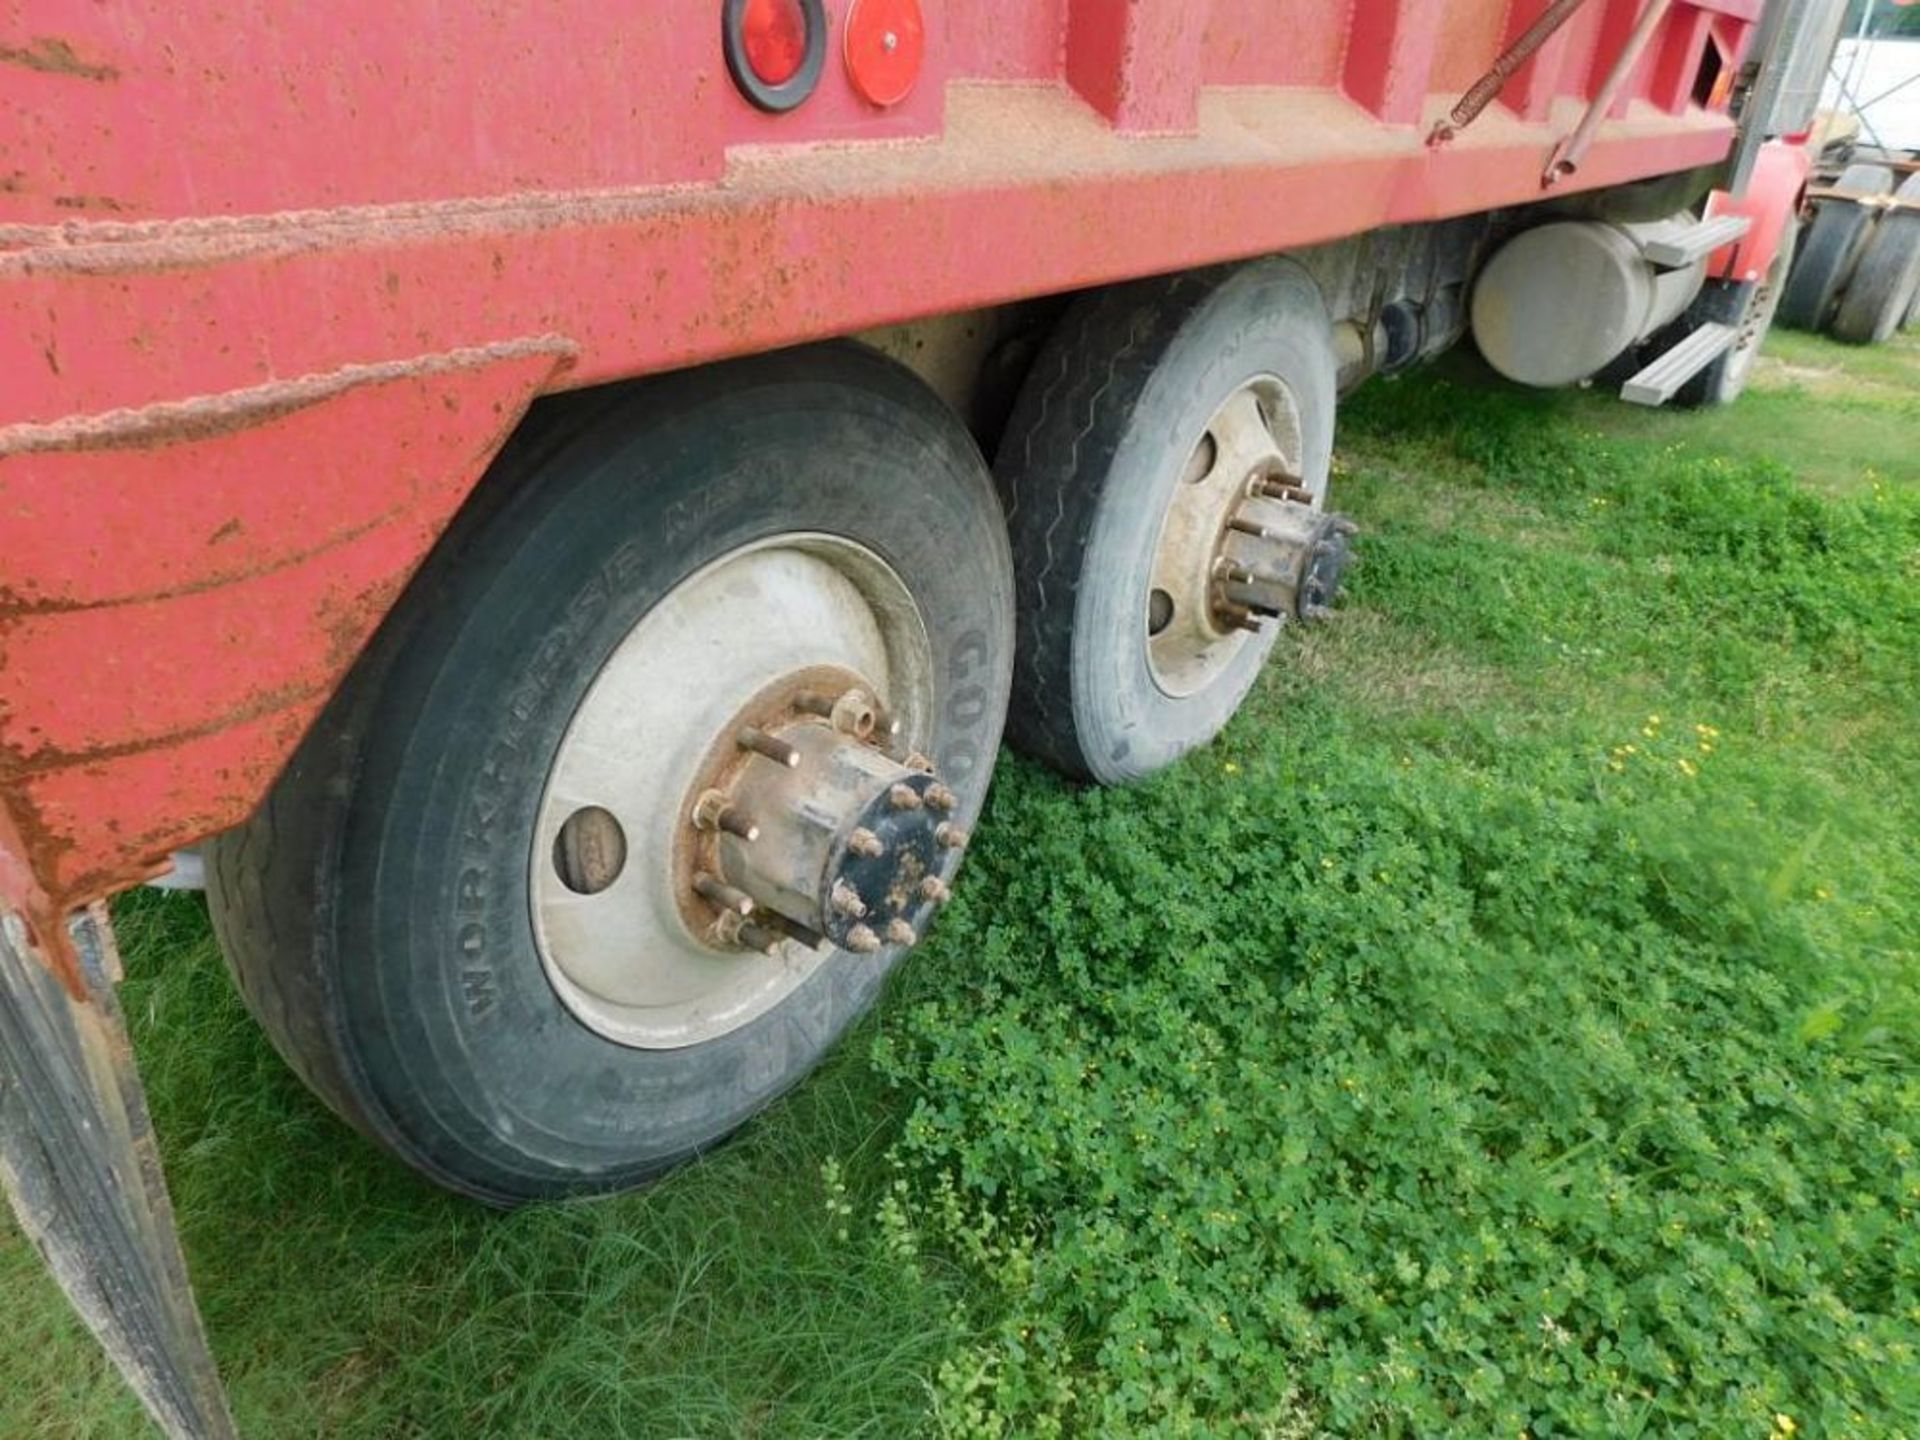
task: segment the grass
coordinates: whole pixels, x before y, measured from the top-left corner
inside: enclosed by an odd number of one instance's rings
[[[1861,352],[1785,335],[1742,404],[1716,415],[1642,414],[1591,394],[1531,395],[1481,384],[1465,364],[1361,393],[1344,423],[1339,497],[1370,532],[1345,619],[1282,644],[1267,679],[1220,744],[1131,792],[1078,791],[1017,760],[1006,763],[957,903],[873,1019],[804,1089],[723,1151],[638,1197],[498,1217],[436,1194],[376,1156],[305,1096],[258,1038],[227,985],[196,899],[135,894],[117,911],[130,972],[125,991],[202,1303],[244,1432],[259,1435],[1489,1435],[1906,1437],[1920,1434],[1920,590],[1920,343]],[[138,1436],[144,1422],[11,1230],[0,1243],[14,1341],[0,1367],[0,1434]]]

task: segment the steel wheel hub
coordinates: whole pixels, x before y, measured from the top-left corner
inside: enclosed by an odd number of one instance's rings
[[[951,818],[959,803],[926,759],[935,711],[932,648],[908,589],[872,551],[841,537],[789,534],[736,550],[678,584],[617,645],[583,698],[557,750],[537,814],[530,864],[532,929],[550,983],[575,1016],[609,1038],[642,1048],[674,1048],[716,1038],[775,1008],[839,948],[874,956],[918,941],[966,837]]]
[[[1154,556],[1146,619],[1149,668],[1160,690],[1176,698],[1203,690],[1227,668],[1250,638],[1265,633],[1266,624],[1327,617],[1351,552],[1352,522],[1321,510],[1322,495],[1301,479],[1301,432],[1298,408],[1283,381],[1268,374],[1246,382],[1221,404],[1193,448],[1171,498]]]
[[[966,835],[951,820],[958,797],[933,775],[931,763],[918,754],[888,752],[893,733],[870,693],[856,683],[835,694],[813,687],[819,676],[805,676],[784,693],[756,705],[715,752],[687,813],[693,831],[680,898],[715,947],[771,952],[786,938],[814,948],[826,940],[860,954],[917,943],[926,919],[948,891],[940,876],[947,854],[964,846]]]

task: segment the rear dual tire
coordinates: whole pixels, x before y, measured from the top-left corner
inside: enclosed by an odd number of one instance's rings
[[[1831,330],[1836,339],[1861,345],[1883,343],[1907,322],[1920,304],[1920,211],[1893,209],[1883,213],[1862,248],[1833,319]],[[1920,204],[1920,173],[1908,176],[1895,193],[1898,199]]]
[[[1000,512],[978,452],[946,408],[907,372],[871,353],[840,345],[790,352],[549,402],[509,445],[254,819],[214,845],[208,891],[216,930],[244,996],[277,1048],[333,1109],[398,1157],[441,1184],[495,1204],[622,1188],[643,1181],[720,1140],[802,1077],[873,1000],[895,955],[832,950],[770,1008],[700,1042],[659,1049],[617,1042],[567,1001],[551,978],[533,923],[539,805],[557,752],[604,662],[663,599],[710,561],[790,535],[831,537],[874,557],[900,579],[925,635],[935,695],[920,738],[970,823],[993,771],[1011,664],[1011,581]]]
[[[1074,778],[1106,784],[1142,780],[1215,737],[1245,699],[1274,643],[1278,627],[1221,641],[1218,656],[1200,656],[1194,671],[1205,683],[1170,685],[1156,670],[1150,647],[1156,553],[1178,488],[1217,411],[1234,393],[1257,383],[1286,398],[1286,467],[1319,505],[1330,470],[1337,386],[1331,323],[1316,282],[1293,261],[1275,259],[1116,286],[1078,300],[1043,347],[1017,403],[995,462],[1013,549],[1018,591],[1018,649],[1008,735],[1020,748]]]
[[[1832,319],[1844,288],[1872,228],[1875,213],[1847,198],[1829,198],[1816,201],[1814,216],[1802,238],[1799,253],[1780,304],[1779,321],[1786,326],[1805,331],[1822,331]],[[1863,163],[1847,167],[1834,188],[1861,197],[1884,194],[1893,189],[1893,173],[1888,167]]]

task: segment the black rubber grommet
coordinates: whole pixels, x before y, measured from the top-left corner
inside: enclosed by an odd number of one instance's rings
[[[744,21],[748,0],[725,0],[722,16],[723,51],[730,74],[737,88],[757,108],[774,114],[793,110],[813,93],[823,72],[828,44],[828,23],[823,0],[798,0],[802,10],[806,35],[805,48],[800,66],[790,78],[774,86],[756,76],[745,54]]]

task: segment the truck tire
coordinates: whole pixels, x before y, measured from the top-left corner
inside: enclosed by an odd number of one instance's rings
[[[406,1163],[454,1191],[498,1204],[631,1187],[716,1143],[802,1077],[865,1008],[940,901],[992,772],[1011,672],[1013,593],[1002,516],[983,460],[953,415],[907,371],[870,351],[840,344],[797,350],[545,401],[502,453],[254,818],[213,845],[208,895],[218,937],[250,1008],[291,1065],[332,1108]],[[820,835],[821,886],[874,903],[885,883],[902,882],[872,930],[838,912],[809,926],[739,897]],[[871,821],[878,860],[839,841]]]
[[[1345,552],[1344,531],[1322,511],[1335,426],[1336,366],[1327,308],[1313,279],[1292,261],[1276,259],[1117,286],[1082,298],[1067,313],[1035,362],[1003,438],[995,470],[1008,513],[1018,596],[1017,660],[1008,734],[1021,749],[1077,779],[1121,784],[1149,776],[1213,737],[1233,715],[1259,672],[1286,614],[1229,628],[1219,622],[1207,575],[1206,530],[1248,551],[1220,552],[1222,562],[1258,564],[1259,540],[1226,528],[1234,519],[1255,529],[1299,523],[1310,544],[1325,547],[1298,596],[1299,611],[1318,611],[1330,599]],[[1296,489],[1302,501],[1251,499],[1254,514],[1230,512],[1238,488],[1259,475]],[[1172,567],[1168,548],[1194,535],[1195,566]]]
[[[1901,328],[1920,295],[1920,211],[1889,210],[1883,213],[1861,253],[1832,322],[1831,333],[1844,342],[1863,345],[1883,343]],[[1895,193],[1898,198],[1920,204],[1920,173],[1908,176]]]
[[[1875,218],[1873,211],[1850,200],[1829,198],[1815,202],[1815,214],[1804,236],[1779,309],[1779,322],[1795,330],[1821,331],[1829,321]],[[1883,195],[1893,188],[1893,172],[1886,166],[1856,163],[1847,168],[1834,188],[1859,195]]]
[[[1799,226],[1790,220],[1783,230],[1776,253],[1765,275],[1755,282],[1709,281],[1681,321],[1675,340],[1705,323],[1717,322],[1735,325],[1738,334],[1733,346],[1682,387],[1675,396],[1676,405],[1696,408],[1731,404],[1745,391],[1755,363],[1772,328],[1797,249]]]

